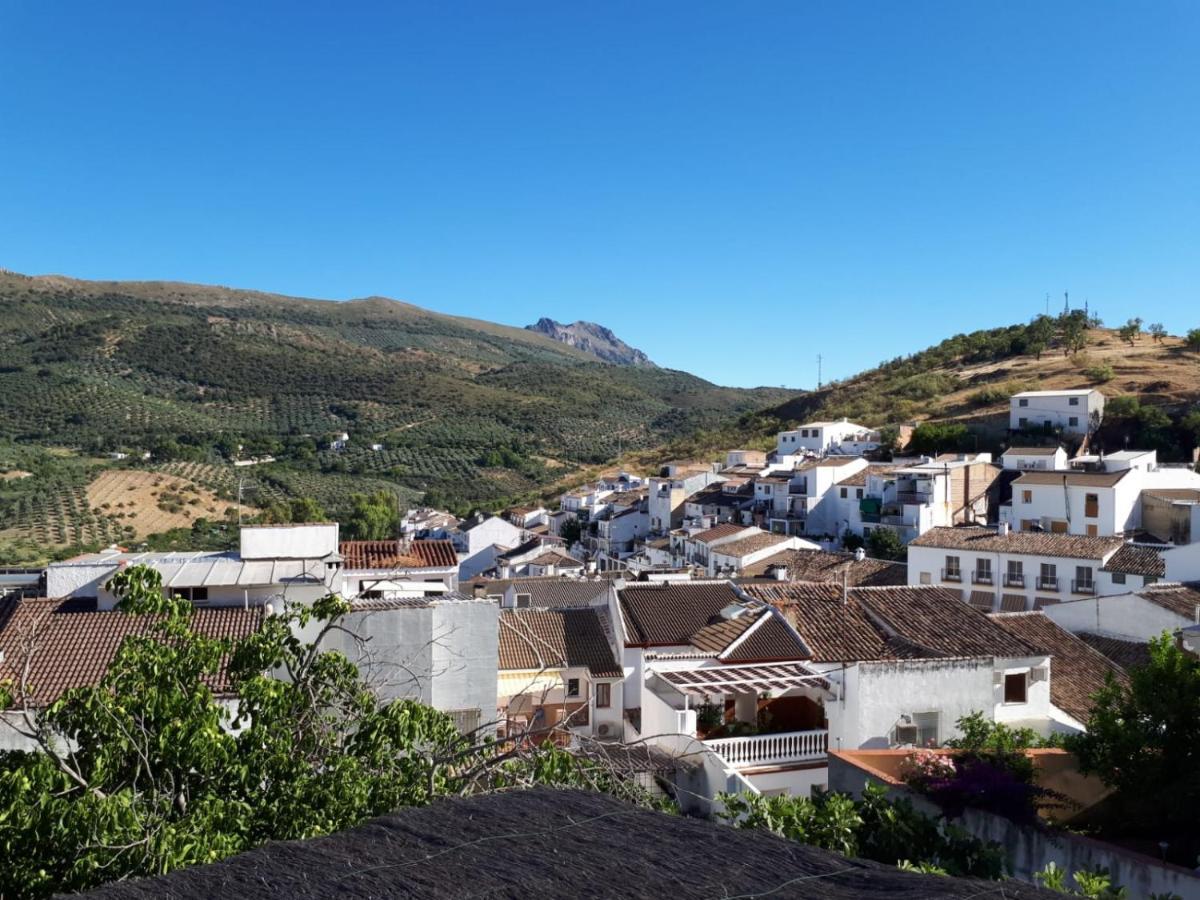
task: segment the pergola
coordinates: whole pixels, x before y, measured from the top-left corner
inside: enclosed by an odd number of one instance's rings
[[[651,669],[650,671],[687,696],[707,696],[726,693],[756,693],[786,690],[801,687],[817,687],[828,690],[830,685],[824,677],[801,663],[784,662],[752,665],[721,665],[700,667],[689,669]]]

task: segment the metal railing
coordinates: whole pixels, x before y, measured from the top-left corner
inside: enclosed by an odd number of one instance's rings
[[[943,581],[962,582],[962,573],[960,569],[941,569],[941,577]]]
[[[1056,577],[1047,577],[1039,576],[1037,579],[1037,590],[1059,591],[1059,579]]]
[[[1025,585],[1025,578],[1023,574],[1013,573],[1006,573],[1004,577],[1004,585],[1007,587],[1019,587],[1023,588]]]
[[[973,584],[979,584],[992,585],[994,581],[992,573],[989,571],[982,571],[976,570],[972,572],[971,579]]]
[[[721,738],[704,741],[705,745],[735,767],[748,767],[760,765],[771,765],[820,760],[827,756],[828,730],[812,730],[810,731],[787,732],[746,737]]]
[[[1095,594],[1096,590],[1094,581],[1090,580],[1083,581],[1077,580],[1071,580],[1071,589],[1072,593],[1081,594]]]

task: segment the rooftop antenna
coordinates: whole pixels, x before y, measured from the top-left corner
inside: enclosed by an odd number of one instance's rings
[[[1047,292],[1045,295],[1045,313],[1047,317],[1049,316],[1050,294]]]
[[[821,354],[818,354],[817,358],[818,366],[818,389],[820,389],[822,385],[822,364],[823,358]]]
[[[1069,304],[1069,296],[1068,292],[1064,291],[1064,312],[1069,312],[1070,309]]]

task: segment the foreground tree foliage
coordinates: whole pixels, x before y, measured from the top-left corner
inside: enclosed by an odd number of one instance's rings
[[[347,604],[333,595],[313,605],[266,618],[260,632],[238,642],[206,638],[193,630],[190,603],[164,597],[158,572],[133,566],[112,579],[124,612],[155,616],[152,633],[126,639],[109,671],[96,686],[71,690],[45,710],[35,711],[28,703],[29,684],[0,685],[0,704],[41,750],[0,752],[0,897],[37,897],[216,860],[270,840],[306,838],[338,830],[399,807],[424,804],[436,797],[539,783],[584,786],[639,799],[640,793],[607,770],[549,746],[526,752],[460,733],[448,716],[412,701],[379,702],[346,656],[318,650],[320,637],[338,625]],[[225,705],[213,694],[227,659],[224,691],[237,702]],[[317,636],[309,643],[296,637],[297,631]]]

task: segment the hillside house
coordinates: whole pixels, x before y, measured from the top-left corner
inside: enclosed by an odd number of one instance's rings
[[[746,534],[733,541],[722,542],[709,548],[707,567],[708,577],[722,576],[733,577],[741,576],[748,567],[782,552],[804,550],[815,551],[820,549],[818,545],[797,537],[759,531],[754,529],[754,533]]]
[[[909,543],[908,576],[910,585],[929,584],[955,589],[963,600],[987,611],[1023,611],[1044,608],[1073,599],[1124,593],[1158,577],[1136,574],[1146,571],[1148,553],[1126,544],[1120,536],[1092,537],[1062,534],[1010,532],[1002,525],[997,529],[982,527],[935,528]]]
[[[728,522],[742,523],[748,516],[748,512],[755,502],[755,486],[753,481],[746,477],[734,477],[709,485],[687,498],[684,503],[684,523],[701,523],[711,525]]]
[[[791,473],[774,473],[755,480],[756,517],[771,531],[795,535],[833,536],[841,534],[836,486],[868,468],[867,461],[859,457],[823,457],[803,460]]]
[[[635,494],[635,498],[625,506],[626,501],[617,501],[593,521],[594,534],[589,530],[588,547],[595,555],[602,569],[618,568],[621,562],[634,554],[637,544],[649,534],[649,505],[647,500]]]
[[[1063,471],[1068,468],[1068,457],[1066,451],[1060,446],[1053,447],[1010,447],[1001,456],[1001,463],[1004,469],[1021,471],[1030,470],[1040,470]]]
[[[867,496],[859,503],[863,537],[879,527],[894,531],[904,544],[934,528],[961,524],[986,523],[1000,468],[992,463],[990,453],[973,454],[944,454],[915,464],[883,469],[878,475],[868,474]]]
[[[476,515],[461,524],[451,537],[460,559],[459,579],[464,581],[495,567],[499,556],[508,550],[517,547],[529,539],[524,530],[498,516]]]
[[[686,499],[712,483],[724,480],[709,468],[676,468],[675,474],[671,474],[671,466],[667,466],[668,474],[661,477],[652,477],[649,481],[648,509],[650,534],[660,535],[679,527],[684,520]]]
[[[310,603],[329,593],[342,591],[342,557],[339,553],[338,523],[292,525],[244,526],[239,533],[239,551],[217,552],[187,551],[129,553],[115,549],[81,555],[46,566],[46,594],[55,598],[85,598],[95,600],[100,611],[114,608],[117,600],[105,585],[119,569],[132,565],[146,565],[159,571],[165,591],[188,599],[198,606],[260,606],[270,603],[281,609],[285,603]]]
[[[1105,401],[1104,393],[1094,389],[1053,391],[1027,391],[1014,394],[1010,399],[1010,420],[1009,427],[1011,431],[1035,431],[1058,432],[1066,435],[1083,436],[1095,431],[1102,421]]]
[[[878,431],[842,419],[838,422],[811,422],[792,430],[777,433],[776,458],[781,462],[787,457],[838,455],[860,456],[879,448],[881,439]]]

